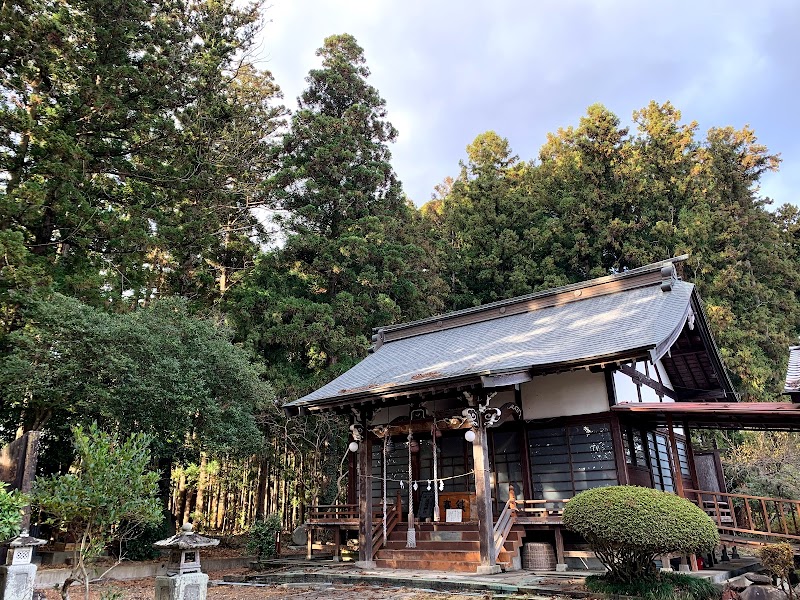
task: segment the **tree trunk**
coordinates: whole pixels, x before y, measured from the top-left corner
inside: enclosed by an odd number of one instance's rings
[[[206,453],[201,452],[197,489],[195,501],[195,511],[199,516],[200,521],[203,525],[207,525],[206,512],[204,505],[205,499],[205,493],[208,482],[207,469],[208,458]]]

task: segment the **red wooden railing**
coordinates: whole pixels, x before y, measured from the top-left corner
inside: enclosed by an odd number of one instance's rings
[[[402,513],[402,505],[400,491],[398,490],[394,505],[387,509],[387,519],[386,538],[390,535],[400,521]],[[372,543],[370,559],[371,561],[377,552],[386,542],[383,534],[382,511],[381,514],[381,519],[377,524],[373,526],[372,535]]]
[[[796,543],[800,541],[800,501],[796,500],[703,490],[685,489],[685,496],[703,509],[714,521],[722,534],[728,534],[765,540],[769,538],[782,539]]]
[[[493,529],[495,556],[496,561],[516,520],[517,508],[517,502],[513,485],[509,485],[509,498],[507,502],[494,525]]]
[[[517,521],[521,523],[531,524],[540,523],[561,523],[564,506],[569,499],[542,499],[538,500],[516,500],[517,516]]]

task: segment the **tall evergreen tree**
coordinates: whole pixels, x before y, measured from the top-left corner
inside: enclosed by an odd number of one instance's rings
[[[249,334],[258,350],[268,358],[277,390],[286,398],[295,397],[347,367],[366,352],[370,327],[425,315],[438,309],[432,275],[424,251],[415,241],[416,221],[389,161],[391,157],[388,147],[398,133],[386,119],[386,103],[367,81],[369,74],[362,49],[350,34],[329,36],[316,54],[322,58],[321,68],[311,70],[290,127],[277,153],[279,168],[271,182],[279,221],[286,237],[284,246],[263,259],[254,279],[236,296],[246,309]]]
[[[275,95],[276,89],[267,75],[255,73],[242,62],[258,28],[259,12],[255,6],[234,7],[233,0],[214,1],[78,0],[66,3],[26,0],[2,3],[0,18],[0,172],[1,240],[15,248],[15,277],[31,276],[30,265],[38,267],[42,282],[52,281],[58,290],[96,304],[110,300],[139,299],[176,289],[186,293],[189,285],[171,282],[176,272],[193,273],[211,269],[209,263],[225,264],[223,251],[231,229],[245,230],[219,207],[250,202],[252,173],[230,159],[239,155],[264,176],[258,156],[267,154],[262,149],[242,144],[270,131],[274,115],[263,110],[264,99]],[[204,231],[198,235],[190,227],[203,211]],[[186,242],[197,236],[204,242],[218,230],[216,245]],[[218,267],[205,286],[215,288],[221,276]],[[242,260],[230,259],[233,268]],[[254,135],[241,136],[249,128]]]
[[[539,154],[540,162],[520,170],[519,182],[508,183],[514,169],[500,167],[508,154],[492,133],[482,134],[470,148],[470,161],[448,193],[423,211],[445,259],[444,272],[452,288],[448,300],[451,306],[462,307],[620,271],[678,254],[690,253],[684,275],[699,287],[728,366],[740,390],[750,399],[772,399],[778,394],[785,365],[786,346],[798,338],[800,319],[797,209],[787,206],[771,213],[769,200],[760,196],[758,185],[764,173],[778,168],[779,158],[758,142],[751,129],[713,128],[701,139],[695,123],[682,123],[680,112],[669,103],[652,103],[634,114],[635,132],[622,128],[618,117],[600,105],[591,106],[578,125],[551,133]],[[474,156],[491,157],[493,147],[495,159],[475,161]]]

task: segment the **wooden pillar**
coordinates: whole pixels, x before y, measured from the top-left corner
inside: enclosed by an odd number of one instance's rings
[[[358,502],[359,524],[359,564],[367,568],[372,568],[376,565],[372,560],[372,530],[373,526],[372,519],[373,508],[372,501],[372,477],[371,450],[372,442],[368,433],[359,444],[358,455]]]
[[[341,559],[341,528],[337,525],[333,530],[334,540],[333,561],[338,563]]]
[[[628,485],[629,481],[626,458],[627,454],[623,439],[619,418],[615,414],[611,419],[611,428],[612,442],[614,450],[617,475],[619,485]]]
[[[557,564],[557,571],[558,569],[558,565],[566,565],[565,561],[564,550],[564,546],[562,528],[559,526],[555,526],[554,530],[555,538],[555,545]]]
[[[680,462],[677,444],[674,432],[673,420],[671,415],[667,415],[668,434],[672,457],[673,475],[676,492],[679,497],[685,497],[682,475],[680,467]]]
[[[313,527],[307,527],[307,546],[306,559],[311,561],[313,554],[313,531],[314,531]]]
[[[475,438],[473,442],[473,461],[474,465],[479,535],[480,565],[478,569],[478,574],[488,574],[500,572],[500,567],[496,565],[493,515],[491,499],[491,487],[487,432],[483,427],[477,426],[475,430]]]

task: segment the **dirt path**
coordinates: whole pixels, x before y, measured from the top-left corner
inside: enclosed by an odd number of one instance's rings
[[[274,585],[264,586],[210,585],[208,589],[208,600],[276,600],[280,599],[307,600],[463,600],[468,596],[437,592],[428,592],[403,588],[384,588],[365,585],[332,585],[316,584],[300,585],[292,584],[287,586]],[[154,600],[154,579],[142,579],[125,581],[111,581],[103,583],[92,584],[90,590],[90,600]],[[60,600],[60,595],[57,589],[43,590],[46,600]],[[83,600],[83,589],[76,586],[71,589],[70,600]],[[224,574],[240,573],[242,571],[210,572],[211,580],[221,580]],[[468,595],[474,599],[490,599],[491,595],[480,596],[473,593]]]

